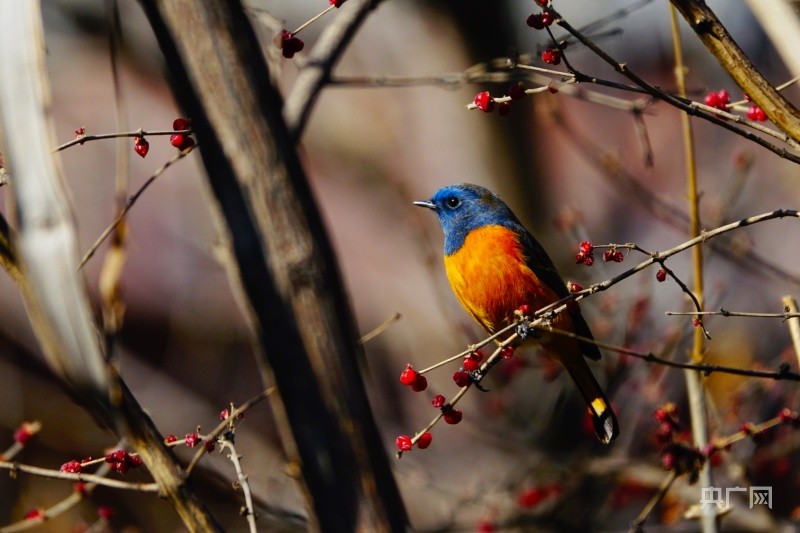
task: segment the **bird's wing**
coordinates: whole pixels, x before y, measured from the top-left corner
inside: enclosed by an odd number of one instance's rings
[[[527,265],[541,281],[556,293],[560,299],[570,294],[567,287],[552,261],[544,249],[538,242],[520,223],[518,228],[512,228],[518,233]],[[574,326],[574,333],[580,336],[592,339],[594,338],[588,325],[582,315],[577,305],[573,310],[568,311],[571,315]],[[602,357],[596,344],[580,341],[580,351],[588,358],[594,360],[598,360]]]

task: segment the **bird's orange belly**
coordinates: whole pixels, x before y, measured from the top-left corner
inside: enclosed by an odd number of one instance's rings
[[[514,320],[514,311],[525,303],[534,311],[559,299],[557,294],[543,283],[528,266],[516,234],[505,227],[493,225],[471,230],[460,249],[443,259],[448,279],[457,298],[474,319],[490,332],[497,331]]]

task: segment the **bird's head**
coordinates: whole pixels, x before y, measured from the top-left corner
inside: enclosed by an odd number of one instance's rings
[[[505,203],[495,194],[483,187],[471,184],[448,185],[438,190],[429,201],[415,201],[415,205],[433,210],[437,215],[445,235],[445,254],[449,255],[457,251],[463,243],[466,236],[471,230],[490,225],[499,225],[509,227],[519,226],[518,220]]]

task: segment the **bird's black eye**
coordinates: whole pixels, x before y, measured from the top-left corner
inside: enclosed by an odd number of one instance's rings
[[[451,198],[447,198],[445,202],[448,208],[454,209],[458,207],[461,203],[460,199],[456,197],[449,197]]]

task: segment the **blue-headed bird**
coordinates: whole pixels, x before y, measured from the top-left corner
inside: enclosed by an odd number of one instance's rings
[[[413,202],[418,206],[429,208],[437,214],[444,233],[444,262],[447,278],[456,297],[471,316],[491,334],[516,321],[515,311],[525,304],[532,310],[540,309],[568,295],[568,289],[545,250],[497,195],[485,188],[470,184],[444,186],[428,201]],[[602,356],[594,343],[551,332],[537,338],[537,342],[566,368],[588,407],[598,439],[607,444],[617,437],[619,430],[617,419],[603,391],[594,377],[584,357],[595,360]],[[594,338],[577,305],[552,317],[552,328],[574,333],[585,339]]]

